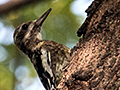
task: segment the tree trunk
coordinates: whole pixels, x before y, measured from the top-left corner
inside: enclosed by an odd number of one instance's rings
[[[71,60],[70,64],[66,67],[64,75],[62,80],[58,87],[59,90],[90,90],[88,89],[97,90],[120,90],[120,0],[95,0],[89,7],[86,11],[88,16],[83,24],[79,29],[77,33],[78,33],[78,36],[82,36],[80,35],[83,34],[83,38],[80,38],[79,42],[78,43],[72,50]]]

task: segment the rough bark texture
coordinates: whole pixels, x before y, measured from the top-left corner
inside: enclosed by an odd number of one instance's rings
[[[72,52],[71,61],[69,65],[69,66],[66,67],[65,72],[65,73],[61,82],[58,87],[59,90],[105,90],[120,90],[120,0],[95,0],[91,5],[86,11],[88,15],[85,22],[83,24],[78,31],[78,35],[79,37],[82,33],[84,35],[83,38],[80,39],[77,45],[73,48]]]

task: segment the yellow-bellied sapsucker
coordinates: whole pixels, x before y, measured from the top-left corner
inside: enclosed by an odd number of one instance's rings
[[[47,90],[56,90],[57,85],[58,85],[60,80],[61,80],[63,73],[63,68],[68,64],[70,55],[70,49],[63,45],[55,42],[53,41],[46,40],[42,40],[42,37],[40,33],[42,24],[52,9],[51,8],[43,14],[40,18],[36,20],[31,22],[27,22],[22,24],[17,27],[14,33],[14,42],[17,47],[29,57],[35,68],[37,72],[42,83],[46,89]]]

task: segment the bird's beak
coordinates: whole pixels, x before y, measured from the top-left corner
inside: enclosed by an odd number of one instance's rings
[[[36,26],[42,26],[43,23],[51,11],[53,9],[51,8],[45,12],[39,19],[35,22]]]

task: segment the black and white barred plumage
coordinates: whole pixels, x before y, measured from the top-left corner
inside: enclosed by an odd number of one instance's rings
[[[29,57],[35,68],[38,74],[41,81],[46,89],[47,90],[56,90],[56,88],[59,83],[61,79],[63,74],[63,70],[62,70],[69,62],[70,53],[70,49],[63,45],[55,42],[53,41],[46,40],[42,40],[42,37],[40,33],[42,24],[50,12],[51,10],[51,8],[43,14],[39,19],[32,22],[27,22],[22,24],[17,27],[14,33],[14,42],[17,47]]]

